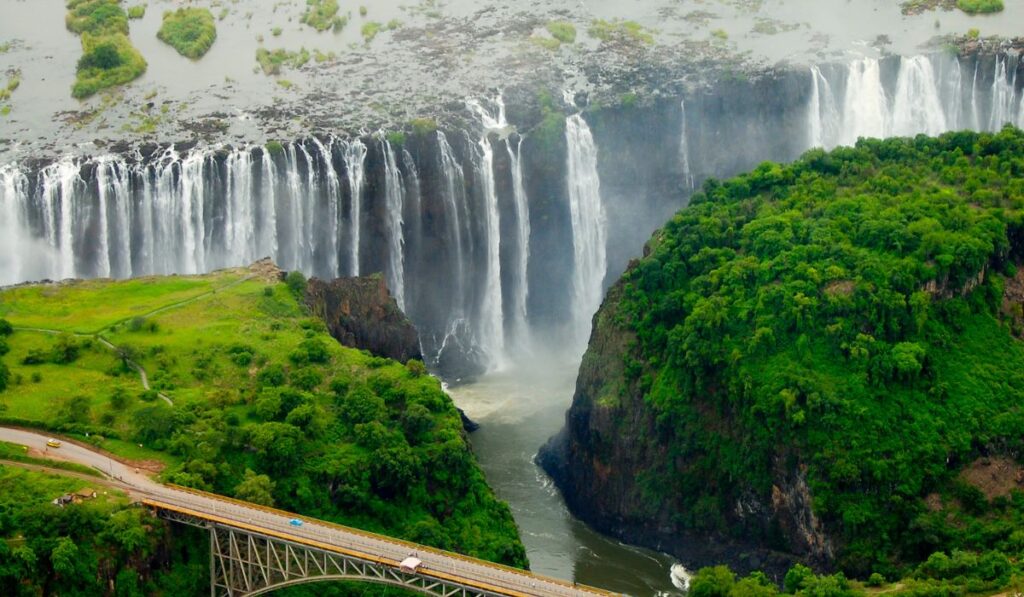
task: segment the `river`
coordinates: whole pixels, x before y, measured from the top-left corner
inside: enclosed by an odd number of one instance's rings
[[[471,383],[450,387],[449,391],[458,406],[482,426],[470,436],[474,450],[491,486],[511,507],[534,572],[640,597],[678,595],[683,593],[672,583],[671,568],[676,562],[671,556],[621,543],[598,533],[570,514],[554,484],[534,461],[538,448],[562,427],[565,412],[571,403],[579,362],[579,358],[545,355],[528,363],[520,363],[482,377]]]

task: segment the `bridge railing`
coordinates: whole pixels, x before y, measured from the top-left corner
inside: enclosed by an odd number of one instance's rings
[[[588,586],[575,584],[564,580],[465,555],[458,553],[428,546],[339,524],[233,498],[172,484],[165,485],[175,490],[213,500],[232,504],[261,511],[278,516],[297,519],[315,525],[332,528],[352,534],[402,547],[414,552],[429,553],[489,568],[496,569],[528,579],[535,579],[564,586],[582,592],[588,592],[597,595],[612,595],[612,593]]]

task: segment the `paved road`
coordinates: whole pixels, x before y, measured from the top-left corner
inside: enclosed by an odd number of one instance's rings
[[[381,536],[321,523],[301,516],[305,523],[299,527],[292,526],[289,522],[295,515],[245,505],[236,501],[227,501],[211,495],[165,486],[115,460],[81,446],[65,442],[60,449],[46,448],[46,435],[23,430],[0,427],[0,441],[12,442],[47,451],[49,457],[94,467],[115,480],[117,485],[137,499],[146,499],[269,530],[292,537],[324,543],[378,558],[401,561],[413,551],[423,562],[424,568],[483,583],[515,593],[542,596],[583,596],[608,595],[600,590],[575,586],[567,582],[534,575],[451,553],[418,546]]]

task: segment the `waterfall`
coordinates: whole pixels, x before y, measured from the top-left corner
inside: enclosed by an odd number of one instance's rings
[[[854,62],[850,65],[847,78],[844,105],[843,133],[842,144],[853,145],[859,137],[885,137],[888,133],[888,101],[882,84],[878,59],[865,58]]]
[[[327,243],[325,268],[328,276],[336,276],[340,274],[339,261],[339,235],[340,217],[341,187],[339,179],[333,165],[333,140],[330,146],[326,145],[315,136],[311,138],[321,160],[319,171],[324,173],[326,179],[327,209],[326,217],[322,225],[326,229]]]
[[[980,119],[978,111],[977,89],[979,66],[976,61],[973,75],[970,100],[971,108],[971,130],[980,130]]]
[[[391,143],[385,139],[381,141],[385,159],[385,205],[386,209],[385,226],[387,233],[389,249],[387,277],[389,287],[399,306],[404,312],[405,306],[404,258],[403,249],[404,244],[403,227],[403,212],[405,200],[405,191],[402,176],[397,164]]]
[[[512,146],[510,138],[506,138],[506,149],[508,153],[512,172],[513,203],[516,223],[516,256],[512,305],[513,324],[518,342],[525,343],[529,332],[527,303],[529,291],[528,268],[530,253],[530,221],[528,200],[525,189],[525,183],[521,160],[522,137],[519,137],[515,147]]]
[[[5,285],[21,281],[26,274],[26,265],[23,256],[35,251],[23,237],[22,231],[26,227],[25,217],[28,199],[28,180],[20,168],[14,165],[2,165],[0,169],[0,284]]]
[[[1013,110],[1017,69],[1015,64],[1009,64],[1010,56],[1001,56],[996,59],[995,69],[991,91],[991,103],[989,129],[996,132],[1006,123],[1014,124],[1016,119]]]
[[[360,139],[355,139],[345,144],[344,159],[348,179],[350,195],[349,224],[350,257],[351,263],[349,273],[353,276],[360,276],[360,249],[361,211],[364,187],[365,169],[365,161],[367,154],[367,148]]]
[[[248,150],[231,152],[227,157],[225,166],[226,174],[226,198],[225,203],[226,211],[225,236],[226,254],[234,256],[243,262],[251,262],[256,258],[255,241],[255,226],[253,206],[252,179],[252,156]]]
[[[485,237],[485,275],[483,291],[481,295],[477,330],[478,343],[487,354],[492,368],[500,366],[505,351],[504,328],[504,316],[502,292],[500,249],[500,218],[494,171],[493,146],[490,137],[491,132],[503,132],[497,130],[504,121],[504,106],[499,97],[496,101],[499,116],[493,117],[478,102],[468,101],[466,105],[480,116],[484,129],[478,143],[476,170],[483,203],[483,218]]]
[[[893,113],[891,134],[901,136],[911,136],[921,133],[936,135],[948,130],[932,63],[927,56],[915,56],[901,60],[893,106]]]
[[[574,268],[572,282],[576,341],[582,345],[586,342],[590,329],[591,318],[600,305],[603,293],[603,282],[607,268],[606,248],[607,224],[600,193],[600,183],[597,170],[597,149],[589,126],[580,114],[574,114],[566,119],[566,139],[568,148],[567,165],[567,177],[574,252]]]
[[[679,149],[680,171],[684,181],[689,189],[695,188],[695,180],[691,170],[689,144],[687,128],[685,100],[680,100],[680,138]]]
[[[260,243],[261,255],[277,255],[279,250],[278,241],[276,196],[277,198],[277,177],[276,168],[271,153],[265,148],[262,152],[261,169],[261,193],[259,198],[261,203],[260,217],[262,222]]]
[[[811,68],[812,90],[808,113],[809,147],[818,147],[831,148],[837,144],[842,125],[843,117],[837,105],[837,99],[828,80],[816,65]]]
[[[464,172],[443,132],[438,131],[436,135],[439,151],[439,157],[444,184],[443,195],[445,210],[445,218],[449,232],[450,247],[454,255],[453,278],[455,282],[455,302],[453,306],[452,321],[464,317],[465,301],[465,260],[463,252],[463,239],[459,205],[465,201],[465,183]]]

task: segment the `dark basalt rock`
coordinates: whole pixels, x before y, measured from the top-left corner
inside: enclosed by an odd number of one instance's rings
[[[329,282],[315,278],[309,279],[305,294],[305,301],[311,312],[322,319],[326,324],[331,335],[343,345],[368,351],[376,355],[394,359],[404,363],[413,359],[422,360],[418,334],[414,326],[400,309],[390,293],[382,276],[376,274],[371,276],[351,278],[339,278]]]

